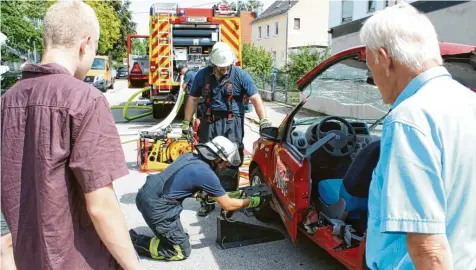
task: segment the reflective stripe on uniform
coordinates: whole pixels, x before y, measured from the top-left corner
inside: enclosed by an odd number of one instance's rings
[[[182,260],[184,259],[184,255],[183,254],[180,246],[178,245],[173,245],[174,248],[177,253],[178,254],[166,260],[175,261]]]
[[[149,248],[150,253],[152,258],[160,260],[160,259],[164,259],[164,257],[159,255],[158,252],[160,241],[160,239],[156,237],[153,237],[151,240]]]

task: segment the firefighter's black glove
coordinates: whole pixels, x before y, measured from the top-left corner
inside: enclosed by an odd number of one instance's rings
[[[182,125],[182,136],[190,142],[193,142],[194,140],[194,133],[192,128],[190,125],[190,121],[187,120],[183,120]]]

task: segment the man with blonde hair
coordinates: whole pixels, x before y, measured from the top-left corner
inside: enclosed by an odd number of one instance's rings
[[[367,64],[380,91],[384,102],[393,105],[383,124],[380,156],[371,181],[368,204],[369,212],[366,247],[366,264],[372,269],[476,269],[476,195],[476,142],[476,95],[451,77],[442,62],[436,31],[428,18],[406,3],[401,3],[375,14],[366,21],[360,32],[361,41],[366,45]]]
[[[83,82],[97,51],[100,30],[98,20],[92,8],[81,1],[58,2],[49,8],[44,18],[44,42],[45,52],[40,65],[28,64],[24,67],[22,77],[2,98],[1,171],[1,208],[12,234],[15,260],[18,269],[119,269],[139,269],[140,265],[128,233],[126,222],[115,195],[112,182],[128,173],[124,155],[117,130],[106,99],[97,89]]]

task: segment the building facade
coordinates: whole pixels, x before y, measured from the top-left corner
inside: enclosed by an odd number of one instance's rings
[[[252,33],[251,37],[252,41],[255,45],[262,46],[272,54],[275,68],[281,68],[288,62],[290,51],[304,47],[309,47],[324,48],[328,46],[328,29],[329,1],[303,0],[297,1],[276,1],[255,19],[252,23]]]
[[[241,39],[242,43],[250,43],[252,39],[251,38],[251,25],[252,21],[256,18],[256,14],[255,12],[247,11],[240,11],[240,15],[241,35]]]
[[[476,44],[476,31],[473,29],[476,24],[476,1],[417,1],[405,0],[420,11],[426,14],[435,27],[436,31],[441,42],[447,42],[467,44],[472,45]],[[332,54],[348,48],[361,45],[359,31],[366,19],[372,15],[377,11],[403,0],[378,1],[346,0],[334,0],[330,1],[329,18]]]

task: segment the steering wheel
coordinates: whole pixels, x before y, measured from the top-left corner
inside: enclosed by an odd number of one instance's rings
[[[324,150],[329,154],[336,157],[341,157],[349,155],[355,151],[356,145],[356,139],[357,139],[355,130],[351,124],[346,120],[340,117],[334,116],[329,116],[320,121],[316,129],[317,136],[318,140],[322,139],[329,134],[332,133],[336,135],[336,137],[323,146]],[[342,123],[347,128],[346,131],[342,130],[333,130],[326,132],[321,131],[322,126],[331,120],[333,120]],[[344,147],[348,150],[343,151]]]

